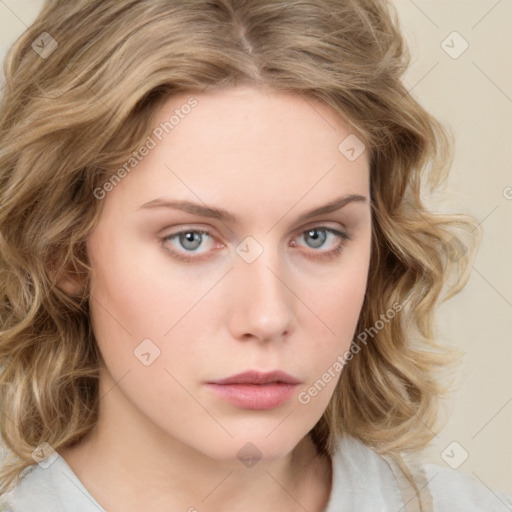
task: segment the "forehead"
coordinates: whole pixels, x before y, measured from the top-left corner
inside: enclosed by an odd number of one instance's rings
[[[237,156],[259,158],[269,155],[274,157],[286,155],[287,159],[291,161],[295,159],[308,160],[308,154],[318,158],[319,153],[325,153],[326,159],[330,156],[337,160],[339,150],[338,145],[346,136],[355,134],[355,129],[328,105],[315,99],[294,93],[280,91],[268,88],[260,89],[248,86],[238,86],[219,90],[214,92],[193,94],[197,106],[192,109],[187,106],[192,94],[181,94],[170,98],[157,112],[153,124],[164,127],[172,117],[174,125],[169,136],[164,135],[163,145],[167,145],[170,149],[178,147],[191,149],[199,147],[212,150],[221,147],[232,149],[224,157]],[[188,158],[195,157],[192,152]]]
[[[304,207],[328,201],[345,193],[366,193],[369,185],[368,159],[365,151],[356,159],[349,159],[343,151],[343,141],[354,136],[354,129],[327,105],[313,99],[286,92],[244,86],[206,93],[190,94],[183,93],[170,98],[156,111],[151,124],[155,146],[113,193],[123,197],[123,203],[132,210],[156,198],[169,197],[173,199],[201,201],[210,206],[224,206],[228,203],[238,210],[268,209],[277,201],[285,207],[304,200]]]

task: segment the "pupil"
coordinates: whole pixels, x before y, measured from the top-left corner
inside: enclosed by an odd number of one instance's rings
[[[196,249],[200,244],[200,236],[198,233],[192,232],[188,232],[183,235],[184,237],[184,247],[188,249]]]
[[[317,229],[313,229],[308,232],[309,236],[314,239],[314,244],[312,245],[316,248],[322,246],[324,242],[326,237],[326,233],[323,231]]]

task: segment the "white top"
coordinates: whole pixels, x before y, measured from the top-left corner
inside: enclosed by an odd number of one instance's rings
[[[381,456],[368,447],[352,437],[346,437],[340,440],[333,458],[333,473],[332,490],[325,512],[420,512],[415,494],[403,475],[388,457]],[[55,460],[44,469],[44,461],[26,468],[14,489],[0,498],[0,512],[106,512],[89,493],[62,457],[57,454]],[[414,467],[414,474],[420,481],[418,485],[422,497],[429,506],[421,512],[512,512],[512,497],[494,491],[478,481],[462,472],[432,464],[422,464]]]

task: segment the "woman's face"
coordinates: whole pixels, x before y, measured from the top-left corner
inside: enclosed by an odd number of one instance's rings
[[[159,111],[145,149],[119,175],[122,179],[104,187],[104,211],[86,244],[93,269],[90,306],[94,331],[109,372],[101,376],[116,383],[103,400],[119,396],[126,415],[157,433],[166,443],[179,443],[217,460],[235,460],[243,447],[268,460],[288,455],[322,416],[340,377],[339,360],[351,345],[366,288],[371,242],[368,159],[353,131],[322,103],[290,94],[239,87],[214,93],[173,96]],[[296,379],[299,384],[213,386],[207,383],[251,370],[262,372],[281,370]],[[312,211],[349,196],[356,195],[332,211],[305,216]],[[184,203],[181,209],[164,203]]]

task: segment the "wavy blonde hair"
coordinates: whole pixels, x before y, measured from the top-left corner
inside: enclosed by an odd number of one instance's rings
[[[427,209],[419,192],[427,185],[431,191],[443,183],[451,162],[451,136],[407,91],[401,78],[410,61],[393,5],[383,0],[227,0],[48,0],[38,17],[9,50],[4,64],[5,86],[0,106],[0,365],[1,435],[9,454],[0,472],[1,491],[8,489],[23,469],[35,462],[30,453],[40,444],[47,441],[55,450],[78,443],[97,422],[99,365],[104,364],[91,327],[88,304],[90,266],[84,243],[100,216],[103,203],[93,195],[146,139],[155,111],[173,94],[182,91],[203,92],[241,84],[269,87],[323,101],[352,125],[369,150],[373,240],[367,292],[356,332],[373,328],[393,304],[401,304],[401,311],[385,323],[343,370],[337,388],[323,416],[310,433],[320,453],[332,454],[338,438],[348,433],[384,455],[419,450],[430,442],[437,427],[439,400],[449,391],[449,375],[462,353],[437,342],[434,312],[438,304],[457,293],[465,285],[480,233],[473,218],[459,214],[435,214]],[[31,45],[45,31],[59,44],[52,54],[41,57]],[[83,295],[69,295],[56,285],[64,274],[85,282]]]

